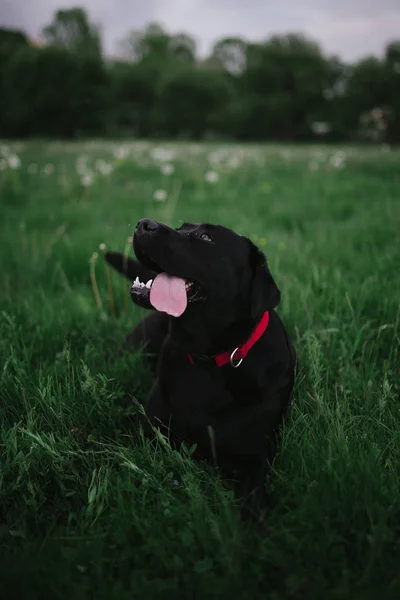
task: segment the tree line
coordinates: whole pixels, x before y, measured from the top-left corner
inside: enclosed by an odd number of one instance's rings
[[[244,140],[310,141],[320,139],[327,141],[368,140],[376,142],[396,143],[400,141],[400,40],[387,45],[383,58],[367,57],[353,64],[347,64],[335,56],[325,56],[316,43],[299,34],[273,36],[263,42],[251,43],[239,37],[225,38],[218,41],[207,58],[199,60],[194,40],[186,34],[171,34],[157,24],[151,24],[143,31],[132,31],[121,44],[121,58],[114,60],[104,57],[99,31],[82,8],[56,11],[51,23],[43,31],[44,45],[34,45],[23,32],[0,28],[0,136],[12,138],[40,137],[77,138],[87,136],[130,136],[156,138],[198,139],[211,138]]]

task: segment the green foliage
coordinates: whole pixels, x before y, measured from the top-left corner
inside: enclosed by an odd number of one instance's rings
[[[1,233],[0,238],[0,582],[6,598],[99,598],[121,600],[136,598],[234,598],[239,600],[305,598],[312,600],[348,598],[393,600],[399,597],[400,527],[400,372],[399,306],[400,284],[398,233],[400,227],[398,151],[384,152],[380,149],[244,145],[123,143],[19,143],[0,148],[8,167],[0,172]],[[94,267],[103,307],[96,305],[90,282],[89,259],[101,243],[122,252],[137,220],[144,215],[176,225],[182,220],[220,222],[251,238],[265,251],[283,296],[279,311],[297,348],[300,367],[291,414],[283,432],[283,443],[271,477],[272,505],[264,531],[241,525],[233,496],[222,486],[214,470],[190,460],[191,448],[177,455],[162,437],[146,443],[131,423],[152,384],[138,353],[117,354],[125,335],[146,314],[129,301],[129,283],[114,272],[111,277],[116,316],[111,315],[104,263],[100,255]],[[153,200],[156,189],[166,191],[165,202]]]
[[[354,64],[344,64],[336,56],[325,56],[316,43],[299,34],[275,35],[260,43],[251,43],[239,37],[227,37],[216,42],[209,56],[202,60],[197,56],[195,40],[185,33],[170,33],[157,23],[151,23],[141,31],[131,31],[121,43],[120,60],[109,60],[102,55],[100,32],[81,7],[56,11],[53,20],[43,31],[47,45],[40,48],[32,47],[23,33],[0,29],[0,81],[3,91],[0,101],[0,118],[1,134],[8,137],[41,136],[49,137],[114,136],[217,138],[248,140],[314,141],[364,140],[395,143],[400,141],[400,74],[399,41],[393,41],[387,45],[384,58],[366,57]]]
[[[198,68],[180,69],[164,82],[160,102],[163,108],[165,116],[164,125],[167,136],[184,136],[188,138],[200,139],[213,125],[218,127],[217,119],[228,103],[233,91],[228,78],[219,72]]]
[[[64,10],[57,10],[51,24],[44,28],[43,32],[45,38],[50,44],[79,54],[100,56],[101,52],[101,45],[100,36],[97,28],[90,24],[85,10],[80,7]]]
[[[38,87],[36,77],[38,73],[38,64],[40,55],[40,51],[34,48],[27,46],[21,46],[9,59],[5,64],[2,76],[2,81],[4,93],[2,104],[2,112],[0,117],[1,129],[3,135],[19,137],[28,136],[32,135],[36,131],[37,122],[35,114],[36,100],[36,96],[38,92]],[[48,90],[51,94],[52,86]]]
[[[4,76],[5,98],[3,117],[3,127],[10,136],[55,136],[67,138],[74,137],[80,133],[91,134],[101,132],[106,118],[105,110],[107,106],[107,75],[101,58],[90,55],[80,57],[74,53],[56,46],[49,46],[42,49],[32,49],[24,47],[14,54],[6,66]]]

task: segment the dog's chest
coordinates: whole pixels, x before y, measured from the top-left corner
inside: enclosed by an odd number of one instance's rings
[[[198,442],[204,438],[208,440],[210,428],[214,430],[217,437],[221,431],[226,429],[227,424],[236,421],[237,425],[232,428],[232,434],[237,435],[241,427],[241,420],[236,417],[241,414],[245,415],[260,403],[262,395],[258,382],[243,370],[241,373],[229,366],[221,368],[200,368],[190,365],[188,369],[180,370],[179,375],[170,373],[164,389],[165,399],[168,405],[175,428],[182,437]]]

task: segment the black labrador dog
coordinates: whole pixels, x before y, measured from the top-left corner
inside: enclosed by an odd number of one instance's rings
[[[280,426],[288,408],[294,383],[296,355],[283,324],[274,309],[280,303],[280,292],[269,270],[265,256],[250,240],[222,226],[186,223],[176,229],[149,219],[141,219],[135,228],[133,244],[137,262],[113,251],[105,254],[107,262],[132,281],[131,298],[138,306],[155,310],[129,335],[129,343],[137,348],[145,349],[156,378],[145,407],[150,434],[152,426],[157,426],[176,443],[196,444],[196,456],[218,465],[224,478],[233,480],[237,496],[249,500],[243,504],[251,514],[261,514],[265,510],[267,498],[265,487],[267,471],[277,453]]]

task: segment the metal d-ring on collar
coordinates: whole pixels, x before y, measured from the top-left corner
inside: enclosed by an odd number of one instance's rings
[[[239,347],[236,347],[233,351],[230,356],[230,365],[234,368],[238,368],[241,364],[243,362],[243,358],[239,359],[239,360],[235,365],[233,361],[234,357],[234,356],[239,349]]]

